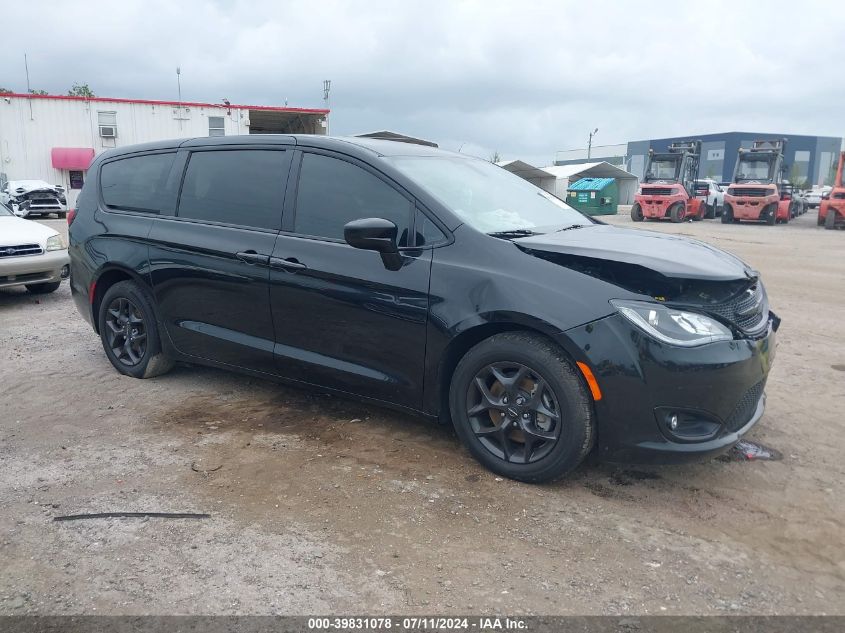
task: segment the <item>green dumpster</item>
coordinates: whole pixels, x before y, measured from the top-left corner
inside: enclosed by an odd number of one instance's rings
[[[615,178],[591,178],[587,177],[579,180],[568,187],[566,202],[571,206],[588,215],[615,215],[617,211],[618,199],[618,186]]]

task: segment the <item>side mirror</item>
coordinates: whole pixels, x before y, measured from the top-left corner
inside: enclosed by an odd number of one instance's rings
[[[380,254],[385,267],[389,270],[400,270],[402,263],[402,258],[398,250],[397,240],[398,228],[393,222],[380,218],[365,218],[348,222],[344,227],[344,239],[351,246],[359,249],[376,251]]]

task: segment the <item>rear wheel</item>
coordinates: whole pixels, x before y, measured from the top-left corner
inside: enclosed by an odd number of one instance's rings
[[[57,290],[61,286],[61,281],[57,281],[55,282],[51,282],[35,284],[28,284],[25,286],[28,291],[33,294],[46,294],[51,293]]]
[[[120,373],[137,378],[148,378],[163,374],[170,370],[174,363],[162,350],[157,321],[152,301],[144,289],[133,281],[123,281],[114,285],[107,290],[101,301],[98,321],[100,334],[104,349],[111,363]]]
[[[59,219],[66,219],[67,215],[67,212],[58,212],[57,215]]]
[[[669,214],[670,218],[673,223],[677,223],[681,222],[685,219],[686,215],[686,205],[682,202],[675,203],[670,209]]]
[[[708,219],[712,219],[716,217],[716,204],[709,205],[705,203],[705,212],[702,216]]]
[[[633,203],[630,214],[631,218],[634,222],[643,222],[644,216],[641,205],[638,203]]]
[[[829,208],[825,220],[825,230],[832,230],[835,228],[836,218],[836,212],[833,208]]]
[[[574,470],[592,448],[595,434],[591,403],[588,393],[574,365],[559,347],[540,336],[527,333],[502,333],[481,342],[466,353],[453,374],[450,390],[450,411],[457,434],[473,456],[490,470],[507,477],[528,482],[541,482],[553,480]]]
[[[723,208],[721,218],[721,223],[726,224],[733,223],[734,221],[733,215],[733,211],[731,206],[726,204]]]
[[[690,216],[693,221],[699,221],[704,219],[707,213],[707,207],[706,202],[702,201],[698,208],[697,213]]]

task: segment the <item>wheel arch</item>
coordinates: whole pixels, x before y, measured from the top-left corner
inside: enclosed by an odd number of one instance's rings
[[[508,332],[523,332],[541,336],[562,349],[574,366],[577,360],[572,348],[560,331],[549,324],[529,315],[511,314],[506,318],[490,321],[478,321],[464,326],[457,335],[451,339],[442,353],[436,377],[436,392],[435,401],[438,408],[436,414],[441,423],[450,423],[449,400],[449,391],[453,374],[459,362],[470,349],[479,343],[497,334]],[[585,388],[589,388],[581,376]]]
[[[92,282],[94,293],[90,299],[91,303],[92,319],[95,331],[99,334],[99,314],[101,302],[103,297],[109,288],[122,281],[133,281],[150,291],[149,283],[139,274],[135,271],[118,264],[105,264],[94,276]]]

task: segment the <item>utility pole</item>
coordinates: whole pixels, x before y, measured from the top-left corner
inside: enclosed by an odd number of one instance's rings
[[[331,80],[326,79],[323,83],[323,96],[325,107],[328,111],[330,108],[329,103],[329,99],[331,87]],[[330,117],[328,113],[326,116],[326,134],[329,135],[329,119]]]
[[[25,68],[27,88],[27,95],[32,95],[31,90],[29,73],[28,68],[28,64],[27,55],[25,52],[24,56],[25,62]],[[32,105],[32,101],[31,96],[28,98],[30,113],[30,119],[34,120]]]
[[[177,114],[177,118],[180,131],[183,129],[182,116],[182,109],[181,86],[181,70],[180,66],[176,66],[177,83],[178,99]]]
[[[588,148],[587,159],[588,161],[591,157],[592,138],[598,132],[598,128],[595,128],[589,135]]]

